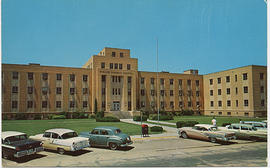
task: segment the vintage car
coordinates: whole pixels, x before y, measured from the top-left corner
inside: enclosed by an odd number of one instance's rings
[[[88,138],[80,137],[78,137],[77,133],[70,129],[56,128],[57,129],[52,129],[46,130],[44,134],[40,134],[33,136],[28,137],[35,140],[39,140],[43,142],[43,147],[46,149],[54,150],[58,151],[59,154],[63,154],[67,151],[77,151],[90,146],[89,143]]]
[[[191,138],[203,140],[210,141],[214,143],[218,141],[227,141],[231,140],[236,139],[235,134],[236,133],[230,132],[226,132],[218,130],[216,126],[205,124],[197,124],[193,127],[187,127],[179,128],[178,131],[179,136],[183,138]]]
[[[228,125],[225,127],[220,127],[218,128],[224,131],[232,131],[236,133],[236,138],[239,139],[254,140],[259,141],[263,141],[267,140],[267,130],[259,129],[251,125],[245,124],[233,123],[235,124]]]
[[[79,136],[88,138],[91,146],[97,146],[108,147],[113,150],[117,149],[119,147],[124,147],[132,144],[131,137],[126,134],[122,133],[120,129],[115,127],[98,127],[89,132],[81,132]]]
[[[262,129],[267,130],[267,124],[263,122],[251,121],[245,121],[242,123],[252,125],[254,127],[258,129]]]
[[[19,158],[28,155],[37,154],[35,153],[40,152],[44,150],[43,146],[42,148],[42,143],[43,142],[39,141],[28,139],[26,134],[21,132],[13,131],[4,131],[6,132],[2,132],[1,136],[2,142],[2,157],[6,159],[11,158]]]

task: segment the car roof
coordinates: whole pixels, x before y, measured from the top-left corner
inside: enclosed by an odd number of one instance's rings
[[[11,136],[25,135],[27,134],[21,132],[15,131],[6,131],[1,133],[1,138],[4,139]]]
[[[93,129],[101,129],[114,130],[118,129],[120,128],[109,126],[99,126],[101,127],[97,127]]]
[[[204,127],[208,129],[212,127],[216,127],[215,126],[208,124],[198,124],[194,125],[197,126]]]
[[[246,124],[234,123],[230,125],[232,125],[245,126],[250,127],[254,127],[252,125]]]
[[[56,133],[59,135],[63,135],[63,134],[71,132],[76,132],[74,130],[62,128],[53,128],[55,129],[50,129],[45,131],[45,132],[49,132]]]
[[[258,123],[266,125],[265,124],[267,123],[255,121],[244,121],[244,123]]]

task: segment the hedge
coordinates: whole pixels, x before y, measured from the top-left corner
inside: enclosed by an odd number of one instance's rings
[[[120,122],[120,119],[116,118],[117,117],[107,116],[109,117],[97,118],[96,117],[96,122]]]
[[[134,116],[133,119],[133,121],[141,121],[141,116]],[[142,116],[142,121],[147,121],[147,116]]]
[[[197,124],[199,124],[199,122],[195,121],[178,121],[177,123],[176,121],[176,126],[177,128],[186,127],[192,127]]]
[[[153,132],[162,132],[163,130],[163,128],[159,126],[152,126],[154,127],[150,127],[150,131]]]
[[[96,113],[96,118],[104,118],[104,111],[101,111],[99,112]]]
[[[173,116],[169,115],[159,115],[159,120],[163,121],[166,120],[173,120],[174,119]],[[158,120],[158,115],[150,115],[150,119],[153,120]]]
[[[66,116],[64,115],[52,115],[51,119],[66,119]]]

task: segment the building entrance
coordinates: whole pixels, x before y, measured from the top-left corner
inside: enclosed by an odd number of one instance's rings
[[[118,101],[114,101],[113,104],[113,110],[116,111],[120,111],[120,102]]]

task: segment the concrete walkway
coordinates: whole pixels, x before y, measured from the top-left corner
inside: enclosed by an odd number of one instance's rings
[[[176,126],[176,123],[172,123],[163,121],[159,121],[159,122],[155,120],[151,120],[147,119],[148,122],[151,122],[163,124]]]

